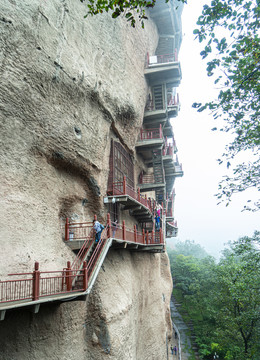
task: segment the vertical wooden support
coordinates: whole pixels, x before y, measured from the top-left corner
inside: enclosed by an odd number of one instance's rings
[[[69,239],[69,220],[67,216],[65,226],[65,241],[68,241]]]
[[[143,238],[143,244],[145,244],[145,230],[143,228],[142,232]]]
[[[140,188],[138,186],[138,200],[140,203],[141,196],[140,192]]]
[[[137,242],[137,229],[135,224],[134,227],[134,241]]]
[[[85,260],[83,263],[83,291],[86,291],[88,287],[88,280],[87,267],[87,263]]]
[[[160,123],[159,133],[159,137],[161,140],[162,136],[162,126]]]
[[[111,222],[110,213],[107,213],[107,238],[111,238]]]
[[[123,236],[123,240],[126,240],[126,231],[125,224],[125,220],[123,220],[122,228]]]
[[[123,179],[123,194],[126,195],[126,176],[124,176]]]
[[[72,278],[71,263],[69,260],[67,263],[66,275],[66,279],[67,291],[71,291],[72,287]]]
[[[95,213],[94,217],[94,221],[97,221],[97,215]]]
[[[145,202],[147,208],[147,194],[145,194]]]
[[[155,243],[155,232],[153,229],[151,235],[152,233],[152,239],[151,243]]]
[[[35,262],[35,265],[33,275],[33,293],[32,300],[34,301],[39,300],[39,296],[40,282],[40,278],[39,263],[37,262]]]
[[[146,244],[148,244],[149,243],[148,230],[146,232]]]

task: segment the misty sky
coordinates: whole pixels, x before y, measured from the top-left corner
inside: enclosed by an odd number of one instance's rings
[[[183,40],[179,56],[183,76],[181,85],[178,89],[180,96],[181,109],[177,118],[172,121],[175,137],[177,144],[179,161],[183,164],[184,176],[176,179],[175,186],[176,191],[175,210],[175,218],[178,223],[179,232],[177,240],[183,241],[189,239],[201,244],[209,253],[214,255],[220,251],[229,240],[235,240],[244,235],[252,235],[255,230],[260,229],[260,212],[240,212],[249,196],[246,192],[236,196],[228,207],[224,205],[217,205],[217,199],[214,195],[218,190],[218,183],[223,175],[231,175],[225,164],[220,166],[216,160],[220,158],[228,141],[227,134],[210,130],[219,124],[206,112],[198,113],[191,106],[193,102],[203,102],[215,98],[219,92],[214,88],[213,79],[206,76],[206,60],[202,60],[199,54],[202,49],[202,45],[194,39],[193,30],[196,26],[196,21],[201,12],[202,6],[206,0],[189,1],[189,5],[185,5],[182,17],[183,29]],[[257,200],[257,192],[252,192],[253,198]]]

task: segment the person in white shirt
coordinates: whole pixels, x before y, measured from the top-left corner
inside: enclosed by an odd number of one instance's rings
[[[99,242],[99,241],[101,237],[102,230],[104,229],[104,226],[99,223],[100,222],[96,220],[95,222],[95,220],[93,221],[94,225],[93,227],[96,232],[95,241],[95,242]]]

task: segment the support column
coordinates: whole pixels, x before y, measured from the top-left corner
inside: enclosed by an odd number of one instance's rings
[[[39,282],[40,278],[39,263],[37,262],[35,262],[35,266],[33,274],[33,289],[32,300],[34,301],[39,300],[39,290],[40,284]]]

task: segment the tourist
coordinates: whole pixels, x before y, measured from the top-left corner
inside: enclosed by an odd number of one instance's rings
[[[118,222],[116,219],[115,221],[111,223],[112,227],[112,236],[114,239],[115,235],[115,234],[118,228]]]
[[[99,242],[99,241],[101,237],[102,230],[104,229],[104,226],[99,223],[99,221],[95,220],[93,220],[94,227],[93,225],[93,227],[96,232],[95,238],[95,242]]]
[[[171,348],[171,353],[173,356],[174,352],[174,349],[172,345],[171,346],[170,350]]]
[[[157,214],[155,217],[155,230],[158,231],[160,230],[160,218]]]
[[[177,353],[177,347],[175,345],[173,349],[174,351],[175,356]]]

